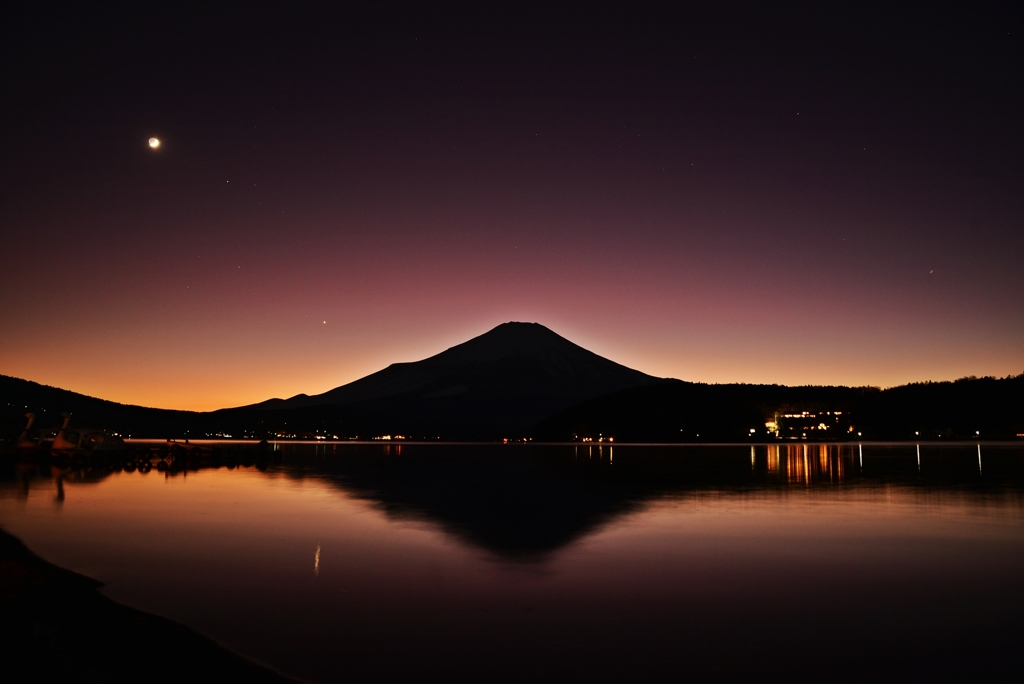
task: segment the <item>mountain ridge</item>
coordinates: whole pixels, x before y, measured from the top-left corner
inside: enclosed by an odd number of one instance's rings
[[[682,442],[801,438],[832,440],[868,439],[1024,439],[1024,375],[1001,378],[965,378],[951,382],[918,383],[885,389],[837,387],[691,383],[647,375],[590,352],[539,324],[510,322],[420,361],[398,363],[322,394],[270,400],[253,405],[201,413],[121,404],[0,374],[0,433],[9,438],[23,430],[25,411],[35,412],[37,429],[51,429],[60,424],[62,412],[72,411],[74,425],[104,428],[134,437],[323,437],[366,438],[393,434],[424,439],[485,440],[520,438],[561,441],[612,436],[618,441]]]
[[[609,360],[579,346],[538,323],[507,322],[499,325],[483,334],[419,361],[394,363],[381,370],[317,395],[300,394],[287,399],[275,399],[237,408],[250,409],[284,409],[326,404],[349,405],[375,402],[389,397],[418,396],[424,399],[441,399],[480,392],[487,394],[498,388],[512,394],[530,394],[540,385],[546,385],[543,394],[573,402],[630,387],[665,381]],[[528,371],[525,377],[508,374],[507,366]],[[526,378],[536,384],[529,387]]]
[[[48,413],[45,422],[50,423],[62,411],[72,410],[76,418],[138,436],[225,434],[242,435],[305,432],[357,435],[395,434],[462,439],[492,439],[498,437],[527,437],[539,419],[580,402],[619,390],[666,381],[634,370],[585,349],[537,323],[508,322],[423,360],[392,364],[381,370],[318,395],[299,394],[288,399],[272,399],[256,404],[205,412],[174,411],[119,404],[12,378],[0,380],[0,393],[6,401],[4,425],[8,433],[21,422],[21,407],[38,406]],[[44,416],[37,416],[40,427]]]

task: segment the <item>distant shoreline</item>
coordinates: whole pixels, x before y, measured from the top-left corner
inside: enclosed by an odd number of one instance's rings
[[[841,446],[905,446],[909,445],[934,446],[1024,446],[1024,440],[952,440],[856,441],[789,440],[737,442],[628,442],[624,441],[584,442],[533,441],[510,441],[506,443],[497,441],[391,440],[296,440],[266,440],[269,445],[303,444],[330,445],[350,444],[355,445],[380,445],[387,446],[398,445],[481,446],[485,445],[496,446],[641,446],[645,447],[700,446],[791,446],[796,445]],[[190,444],[205,445],[258,444],[262,440],[252,439],[189,439]],[[144,438],[129,438],[124,441],[129,444],[165,444],[167,440]]]
[[[305,395],[201,413],[123,405],[0,374],[0,436],[41,444],[62,429],[104,431],[116,438],[307,441],[316,443],[369,442],[487,443],[530,441],[534,443],[596,443],[602,440],[633,444],[882,443],[1013,441],[1024,437],[1024,374],[1004,377],[966,377],[955,381],[916,383],[889,388],[696,383],[650,376],[597,355],[536,324],[508,323],[430,358],[392,366],[319,395]]]

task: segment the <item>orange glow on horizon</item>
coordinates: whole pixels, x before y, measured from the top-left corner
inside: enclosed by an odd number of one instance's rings
[[[343,343],[335,354],[325,345],[304,356],[268,349],[240,354],[231,352],[227,341],[208,340],[207,345],[218,349],[194,359],[177,351],[162,361],[162,349],[124,351],[123,347],[80,349],[70,356],[62,353],[63,344],[47,340],[3,358],[0,373],[116,402],[158,408],[205,411],[256,403],[272,398],[287,398],[301,393],[318,394],[368,375],[396,362],[422,360],[466,339],[435,342],[441,335],[427,333],[420,345],[383,341],[373,348],[354,348]],[[640,347],[632,350],[609,334],[603,341],[591,332],[592,346],[578,336],[569,339],[610,359],[652,375],[709,383],[738,382],[797,385],[891,386],[926,380],[952,380],[969,375],[993,375],[1000,377],[1014,373],[1012,356],[977,364],[960,361],[951,368],[940,359],[927,360],[909,368],[884,360],[865,369],[852,362],[837,366],[822,358],[815,364],[803,356],[766,364],[756,357],[725,358],[721,353],[704,350],[702,360],[688,354]]]

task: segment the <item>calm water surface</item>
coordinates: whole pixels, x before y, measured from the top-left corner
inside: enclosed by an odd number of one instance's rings
[[[612,681],[644,677],[699,681],[1020,681],[1024,671],[1018,651],[1024,634],[1024,447],[956,446],[565,447],[305,445],[282,445],[266,463],[229,463],[176,474],[8,466],[0,486],[0,524],[50,561],[100,579],[112,599],[174,619],[294,676],[313,681]]]

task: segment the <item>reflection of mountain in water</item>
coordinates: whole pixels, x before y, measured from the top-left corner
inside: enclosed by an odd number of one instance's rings
[[[608,449],[591,457],[564,452],[546,453],[523,449],[403,447],[388,448],[382,457],[379,449],[347,451],[324,468],[321,460],[313,470],[293,469],[292,474],[313,476],[336,485],[352,495],[373,502],[393,517],[426,520],[473,544],[507,558],[535,559],[566,545],[620,515],[633,510],[664,487],[635,479],[606,477]],[[294,469],[295,458],[287,458]]]
[[[324,445],[282,444],[278,451],[258,457],[255,451],[238,460],[236,455],[214,453],[189,467],[209,468],[251,465],[301,479],[316,479],[376,505],[392,517],[427,522],[472,545],[509,560],[537,561],[658,498],[694,495],[777,496],[793,491],[836,491],[848,488],[917,490],[929,497],[954,496],[980,504],[999,502],[1024,509],[1024,453],[1018,448],[924,446],[922,456],[915,445],[887,448],[840,445],[797,444],[725,447],[527,446],[475,445]],[[137,468],[140,464],[93,461],[78,469],[37,465],[14,466],[2,478],[16,483],[24,496],[31,480],[54,480],[56,501],[63,499],[63,486],[98,482],[116,470]]]
[[[913,447],[865,459],[856,445],[795,445],[758,447],[671,448],[592,446],[554,447],[460,447],[422,445],[322,448],[326,457],[312,459],[300,449],[285,449],[285,462],[292,477],[316,477],[375,504],[394,517],[422,520],[439,525],[449,533],[507,559],[538,560],[653,500],[690,494],[731,492],[742,496],[784,492],[791,487],[887,486],[896,485],[960,491],[982,497],[991,495],[1020,497],[1024,468],[1016,453],[990,457],[983,479],[971,448],[928,454],[925,469],[920,469]]]

